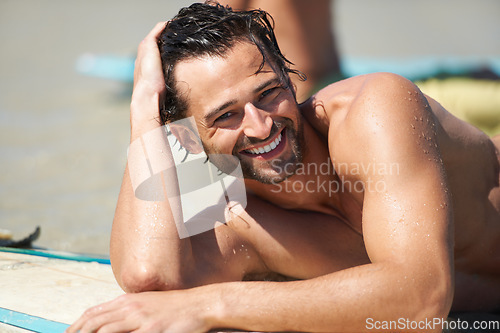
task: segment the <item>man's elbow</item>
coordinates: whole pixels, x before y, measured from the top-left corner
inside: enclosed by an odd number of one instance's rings
[[[443,277],[434,279],[430,285],[423,294],[421,311],[419,317],[423,319],[433,320],[435,318],[445,318],[447,317],[452,305],[454,292],[454,282],[452,277]]]
[[[164,291],[185,289],[189,287],[187,279],[180,274],[167,274],[161,269],[142,264],[127,268],[123,268],[115,272],[115,276],[118,283],[125,292],[130,293],[136,293],[150,291]]]

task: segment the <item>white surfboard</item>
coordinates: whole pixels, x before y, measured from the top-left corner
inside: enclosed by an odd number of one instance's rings
[[[0,332],[31,332],[52,333],[63,332],[72,323],[88,308],[111,300],[124,293],[114,279],[109,260],[102,258],[95,258],[67,253],[37,250],[22,250],[6,248],[0,248]]]

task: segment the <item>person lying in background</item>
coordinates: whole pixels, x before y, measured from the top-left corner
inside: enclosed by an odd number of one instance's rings
[[[128,294],[88,310],[67,332],[205,332],[216,329],[235,329],[251,331],[324,332],[400,331],[439,332],[450,310],[494,312],[500,310],[500,136],[491,138],[469,124],[459,120],[405,78],[387,72],[354,77],[329,85],[299,105],[289,75],[299,74],[279,51],[267,13],[259,10],[238,12],[212,2],[183,8],[169,23],[159,23],[139,45],[131,107],[131,142],[164,125],[192,116],[206,154],[223,154],[237,157],[244,175],[248,204],[226,223],[198,235],[180,238],[174,219],[177,209],[167,200],[147,201],[136,198],[127,166],[113,223],[111,246],[112,267],[118,282]],[[309,166],[331,166],[327,173]],[[384,323],[403,323],[396,327],[384,327]]]

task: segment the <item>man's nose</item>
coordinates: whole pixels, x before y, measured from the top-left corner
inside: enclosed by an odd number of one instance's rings
[[[252,137],[257,138],[262,140],[266,139],[269,135],[273,124],[273,121],[268,112],[260,109],[251,103],[247,103],[245,106],[245,112],[243,122],[243,126],[244,134],[248,137]]]

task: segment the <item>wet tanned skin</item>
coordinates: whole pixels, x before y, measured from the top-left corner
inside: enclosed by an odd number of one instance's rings
[[[296,104],[293,92],[280,82],[268,63],[258,72],[263,57],[252,43],[237,43],[222,57],[202,57],[178,62],[174,72],[178,90],[187,100],[187,116],[194,116],[206,153],[231,154],[239,158],[246,176],[248,206],[227,224],[189,238],[179,239],[173,218],[174,212],[167,201],[147,202],[135,198],[126,169],[114,219],[110,252],[113,270],[118,282],[129,294],[89,310],[67,332],[94,332],[101,328],[111,331],[205,332],[220,328],[232,328],[250,331],[367,332],[366,319],[396,320],[402,318],[417,321],[445,318],[450,311],[494,311],[500,308],[500,238],[499,137],[492,139],[473,127],[455,118],[429,97],[423,95],[413,83],[395,74],[380,73],[354,77],[328,86],[300,105]],[[164,84],[156,41],[165,24],[158,24],[139,46],[131,108],[131,140],[157,128],[159,101]],[[303,172],[299,165],[333,165],[335,172]],[[333,191],[317,184],[354,185]],[[272,143],[276,147],[266,153],[254,154]],[[151,211],[158,223],[151,227]],[[427,331],[440,332],[441,326]],[[276,283],[270,280],[296,280]]]
[[[493,310],[500,305],[500,238],[498,145],[480,131],[454,117],[429,97],[425,97],[410,83],[401,78],[388,74],[376,74],[352,78],[329,86],[302,104],[297,112],[288,91],[280,92],[279,107],[249,115],[257,118],[249,124],[248,136],[254,136],[265,141],[270,133],[272,120],[281,117],[289,117],[295,121],[303,116],[307,122],[304,132],[306,144],[306,159],[317,163],[349,161],[363,164],[355,158],[369,148],[355,143],[371,133],[359,133],[369,120],[368,128],[388,126],[394,126],[389,118],[400,112],[412,112],[412,108],[424,107],[424,112],[406,117],[406,123],[396,124],[402,127],[401,133],[387,141],[370,138],[374,149],[381,151],[375,155],[379,164],[399,162],[395,159],[384,160],[384,152],[407,140],[420,140],[418,148],[425,155],[416,171],[420,172],[427,167],[426,162],[441,164],[445,175],[438,185],[443,185],[443,193],[449,193],[452,200],[437,203],[435,210],[445,210],[452,214],[455,228],[454,246],[456,283],[453,309],[458,311],[475,310]],[[253,180],[247,180],[247,185],[253,194],[247,210],[248,216],[228,224],[238,235],[250,243],[258,258],[255,270],[245,277],[277,273],[293,278],[306,279],[370,262],[363,240],[363,209],[365,193],[339,192],[332,196],[327,193],[309,193],[277,192],[276,186],[262,184]],[[241,135],[237,129],[245,126],[249,116],[243,111],[254,98],[245,96],[246,88],[275,75],[270,70],[257,75],[251,75],[261,59],[258,53],[249,65],[246,76],[233,69],[238,65],[241,69],[242,58],[235,55],[224,59],[208,59],[180,64],[177,74],[180,81],[188,83],[192,114],[196,117],[212,104],[239,96],[243,98],[216,116],[225,115],[218,125],[204,120],[199,122],[200,134],[206,145],[216,147],[218,152],[231,153]],[[370,98],[370,94],[390,94],[391,89],[396,101],[396,108],[369,113],[358,109],[359,99]],[[408,185],[404,190],[404,201],[418,201],[416,190]],[[338,172],[335,176],[320,176],[336,182],[354,176]],[[433,197],[423,197],[421,206],[432,205]],[[287,180],[292,183],[308,181],[295,176]],[[400,223],[419,223],[408,217]],[[253,161],[257,168],[262,168],[262,161]],[[420,208],[409,204],[407,210],[416,210]],[[203,81],[195,74],[203,71]],[[215,87],[210,83],[215,80],[220,83]],[[242,156],[243,161],[253,156]],[[377,193],[381,198],[388,193]]]

